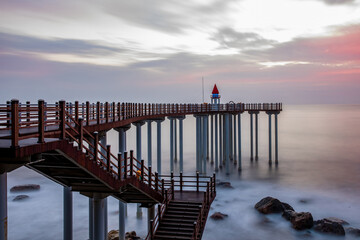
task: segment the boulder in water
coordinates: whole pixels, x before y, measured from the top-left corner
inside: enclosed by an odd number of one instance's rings
[[[324,219],[332,222],[336,222],[342,225],[349,225],[349,223],[344,220],[338,218],[332,217],[328,217],[330,218],[326,218]]]
[[[110,230],[112,231],[108,232],[108,235],[107,240],[119,240],[119,231],[117,230]]]
[[[312,228],[313,226],[313,218],[311,213],[309,212],[302,212],[298,213],[295,213],[295,216],[290,219],[292,220],[290,220],[294,229],[298,230],[302,230]]]
[[[329,220],[330,219],[323,219],[314,222],[314,230],[325,233],[344,236],[345,235],[345,231],[342,225],[337,222]]]
[[[347,227],[349,228],[346,228],[346,232],[355,236],[360,237],[360,229],[351,227]]]
[[[291,210],[285,210],[282,214],[282,218],[283,216],[286,220],[290,221],[294,218],[295,218],[297,213],[295,211]]]
[[[137,240],[142,238],[138,237],[135,231],[130,231],[132,232],[126,232],[125,237],[126,240]]]
[[[292,206],[287,203],[283,202],[281,202],[284,208],[284,210],[290,210],[295,211]]]
[[[19,195],[15,197],[12,201],[19,201],[23,200],[27,198],[29,198],[29,196],[27,195]]]
[[[10,192],[14,192],[29,191],[39,190],[40,189],[40,185],[34,184],[27,184],[25,185],[19,185],[15,186],[10,189]]]
[[[283,205],[278,199],[270,197],[265,197],[257,203],[256,204],[254,207],[260,212],[264,214],[276,213],[280,213],[284,211],[285,209]]]
[[[210,216],[212,219],[217,220],[222,220],[229,215],[225,214],[224,214],[220,212],[216,212]]]

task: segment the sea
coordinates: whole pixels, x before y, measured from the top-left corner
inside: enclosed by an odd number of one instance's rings
[[[215,212],[220,212],[228,215],[225,219],[216,221],[208,217],[202,240],[230,239],[255,240],[274,239],[278,240],[305,239],[360,239],[348,234],[342,238],[316,232],[312,230],[297,231],[292,228],[290,223],[277,214],[264,215],[254,210],[254,205],[264,197],[271,196],[289,204],[298,212],[311,212],[314,220],[330,217],[340,218],[348,222],[350,227],[360,228],[360,105],[284,105],[283,110],[278,117],[279,133],[279,165],[268,165],[268,114],[259,113],[259,160],[250,161],[250,119],[247,113],[242,114],[242,147],[241,172],[232,162],[230,175],[225,175],[225,168],[216,173],[218,180],[231,182],[232,188],[217,188],[217,195],[211,207],[209,216]],[[63,187],[24,166],[8,174],[8,238],[14,240],[43,240],[47,239],[58,240],[63,239]],[[88,240],[88,198],[74,191],[73,196],[73,235],[75,240]],[[189,175],[195,174],[195,118],[188,115],[184,121],[184,174]],[[143,209],[143,219],[136,218],[136,204],[127,204],[126,231],[136,231],[138,236],[145,237],[147,233],[147,211]],[[169,173],[169,120],[162,122],[162,173]],[[118,229],[118,200],[108,197],[108,230]],[[22,184],[40,184],[40,191],[26,192],[29,198],[19,201],[12,201],[19,194],[10,192],[10,188]],[[135,126],[127,132],[127,149],[136,150]],[[152,123],[152,149],[153,169],[156,169],[156,124]],[[107,136],[107,140],[115,154],[117,153],[117,132],[110,130]],[[147,128],[144,124],[142,128],[142,156],[147,162]],[[213,175],[214,167],[211,163],[207,164],[207,175]],[[175,174],[179,173],[179,161],[175,165]]]

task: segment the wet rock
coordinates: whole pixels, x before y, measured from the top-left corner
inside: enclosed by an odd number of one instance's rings
[[[119,231],[117,230],[110,230],[112,231],[108,232],[108,235],[107,240],[119,240]]]
[[[295,216],[291,217],[291,221],[293,228],[297,230],[301,230],[308,229],[313,227],[313,218],[311,213],[309,212],[301,212],[299,213],[295,213]]]
[[[19,185],[15,186],[10,189],[10,192],[14,192],[29,191],[33,191],[38,190],[40,189],[40,185],[34,184],[28,184],[24,185]]]
[[[23,200],[27,198],[29,198],[29,196],[27,195],[19,195],[15,197],[12,201],[19,201]]]
[[[347,227],[349,228],[346,228],[346,232],[350,234],[355,236],[360,237],[360,229],[351,227]]]
[[[290,210],[295,211],[292,206],[287,203],[283,202],[281,202],[284,208],[284,210]]]
[[[217,183],[217,186],[224,188],[233,188],[230,182],[221,182],[221,181]]]
[[[130,231],[132,232],[126,232],[125,237],[126,240],[137,240],[142,239],[138,236],[137,235],[135,231]]]
[[[266,197],[259,201],[254,207],[260,212],[264,214],[276,213],[280,213],[284,211],[285,209],[283,205],[278,199],[270,197]]]
[[[332,217],[328,217],[330,218],[326,218],[324,219],[332,222],[336,222],[342,225],[349,225],[349,223],[344,220],[338,218]]]
[[[294,218],[295,218],[297,213],[295,211],[291,210],[285,210],[282,214],[282,218],[283,216],[286,220],[290,221]]]
[[[210,216],[212,219],[217,220],[222,220],[229,215],[225,214],[224,214],[220,212],[216,212]]]
[[[345,235],[345,231],[342,225],[337,222],[334,222],[327,219],[323,219],[314,222],[314,230],[321,232],[326,233],[337,235],[341,235],[341,236]]]

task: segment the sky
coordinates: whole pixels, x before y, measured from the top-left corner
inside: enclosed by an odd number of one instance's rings
[[[63,99],[67,101],[96,101],[194,103],[202,103],[202,79],[204,79],[205,101],[208,101],[214,83],[218,86],[223,102],[282,102],[286,104],[360,104],[360,0],[199,0],[195,1],[155,0],[135,0],[131,1],[117,0],[79,0],[75,1],[65,0],[0,0],[0,103],[16,98],[22,101],[44,99],[49,103]]]

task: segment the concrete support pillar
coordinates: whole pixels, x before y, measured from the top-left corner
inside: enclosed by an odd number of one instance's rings
[[[183,118],[180,118],[179,121],[179,149],[180,165],[180,172],[183,172]]]
[[[161,122],[165,120],[163,119],[159,119],[161,120],[156,120],[157,124],[157,171],[160,176],[161,174],[161,168],[162,170],[161,161]]]
[[[271,128],[272,128],[271,125],[271,113],[268,113],[269,119],[269,164],[272,164],[272,143]]]
[[[234,164],[238,163],[237,162],[237,146],[236,141],[237,143],[236,135],[237,131],[236,130],[236,115],[231,116],[233,117],[233,147],[234,157],[233,155]]]
[[[214,115],[211,115],[211,119],[210,120],[211,124],[210,129],[211,138],[210,145],[210,156],[211,160],[210,163],[213,164],[214,164],[214,131],[213,133],[214,129]]]
[[[178,119],[174,118],[174,160],[176,163],[177,159],[177,120]]]
[[[250,159],[253,160],[253,141],[254,143],[253,136],[253,113],[250,113]]]
[[[0,174],[0,240],[7,240],[8,238],[8,229],[7,202],[7,173],[2,173],[4,174]]]
[[[222,168],[223,160],[224,160],[223,155],[224,155],[223,152],[223,115],[219,115],[219,147],[220,151],[218,152],[220,152],[219,157],[219,167]]]
[[[147,158],[148,162],[148,167],[151,166],[152,166],[152,135],[151,122],[153,121],[149,120],[147,122],[147,148],[148,154]]]
[[[141,131],[141,127],[144,123],[145,122],[142,121],[134,123],[135,127],[136,125],[136,158],[139,162],[138,161],[137,165],[140,169],[141,165],[140,163],[142,159],[142,149],[141,145],[142,139]],[[140,204],[137,204],[137,218],[141,218],[142,216],[142,209],[140,208]]]
[[[93,208],[94,214],[94,240],[101,240],[105,239],[105,234],[104,215],[104,199],[99,196],[97,195],[99,194],[94,194],[94,200],[93,204],[94,210]]]
[[[199,172],[200,172],[200,160],[201,156],[200,149],[201,149],[200,147],[201,143],[200,138],[201,140],[200,134],[201,136],[201,129],[200,131],[201,125],[201,117],[199,116],[195,116],[196,120],[196,171]]]
[[[219,163],[218,159],[219,161],[218,150],[218,119],[217,114],[214,115],[215,121],[215,143],[214,147],[215,149],[215,171],[218,171],[219,164],[217,163]]]
[[[230,161],[233,161],[233,130],[232,119],[232,115],[229,115],[229,155]]]
[[[275,164],[278,164],[278,113],[275,113]]]
[[[258,160],[258,113],[255,113],[255,160]]]
[[[102,201],[104,202],[104,206],[103,210],[104,218],[103,225],[104,223],[104,229],[107,238],[108,221],[107,203],[107,199],[106,198]],[[106,132],[102,132],[98,134],[100,135],[100,141],[103,146],[106,147],[107,145],[107,139]],[[106,150],[103,148],[101,148],[101,152],[106,156]],[[107,160],[104,159],[103,161],[106,163],[107,163]]]
[[[71,187],[63,187],[63,239],[66,240],[72,240],[73,238],[73,200],[72,196]]]
[[[207,158],[208,148],[207,150],[208,144],[208,116],[203,116],[203,144],[202,142],[203,148],[203,158],[202,173],[205,174],[206,174],[207,162],[208,156]]]
[[[230,173],[230,148],[229,144],[230,136],[229,116],[229,114],[225,114],[224,123],[225,127],[224,134],[224,146],[225,156],[226,174],[229,175]]]
[[[94,213],[93,198],[89,197],[89,240],[94,240],[94,230],[93,226],[94,222]]]
[[[173,172],[174,170],[174,119],[172,118],[170,118],[170,172]]]
[[[206,145],[206,160],[209,160],[209,118],[210,117],[206,116],[206,125],[205,129],[206,133],[206,143],[205,141]]]
[[[150,229],[151,220],[153,220],[155,216],[155,205],[149,208],[148,209],[148,214],[147,212],[148,218],[148,231],[149,233]]]
[[[239,113],[238,116],[238,170],[241,170],[242,168],[242,155],[241,140],[242,140],[241,137],[241,113]]]

